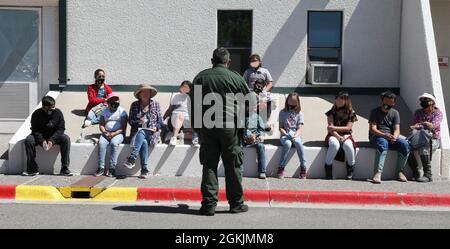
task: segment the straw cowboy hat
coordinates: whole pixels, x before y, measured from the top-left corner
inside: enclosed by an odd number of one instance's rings
[[[430,99],[434,102],[436,102],[436,98],[432,95],[428,93],[425,93],[418,97],[419,101],[420,100],[424,98]]]
[[[141,84],[138,89],[134,92],[134,96],[138,99],[139,99],[139,95],[141,91],[146,90],[150,90],[151,92],[150,98],[152,98],[157,95],[158,92],[157,91],[155,88],[148,84]]]

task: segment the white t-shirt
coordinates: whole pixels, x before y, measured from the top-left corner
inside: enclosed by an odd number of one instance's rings
[[[175,106],[173,113],[183,113],[187,115],[188,113],[188,105],[189,95],[187,94],[179,93],[174,96],[171,101],[171,106]]]
[[[122,128],[121,127],[122,120],[127,120],[128,116],[126,111],[121,107],[120,107],[113,113],[112,114],[110,108],[106,108],[102,115],[101,120],[105,120],[105,127],[106,131],[110,132],[114,132]]]

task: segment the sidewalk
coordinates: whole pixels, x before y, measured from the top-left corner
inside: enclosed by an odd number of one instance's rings
[[[57,176],[45,176],[29,177],[0,175],[0,199],[12,199],[24,201],[81,201],[118,202],[153,201],[201,201],[200,187],[201,179],[192,177],[179,177],[153,176],[146,180],[142,180],[132,177],[124,179],[104,178],[98,178],[82,176],[67,177]],[[364,205],[391,205],[414,206],[441,206],[450,207],[450,183],[445,181],[426,184],[420,184],[415,182],[401,183],[394,181],[386,181],[380,185],[376,185],[363,181],[352,181],[336,180],[332,181],[287,179],[281,180],[273,178],[262,180],[251,178],[244,178],[243,182],[246,200],[250,202],[279,203],[339,204]],[[224,178],[220,178],[220,201],[226,201],[224,188],[225,184]],[[75,184],[81,180],[95,182],[92,186],[83,186]]]

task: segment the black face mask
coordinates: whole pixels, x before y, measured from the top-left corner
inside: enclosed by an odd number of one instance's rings
[[[101,85],[104,84],[105,80],[106,79],[97,79],[96,82],[97,85]]]
[[[110,108],[113,110],[117,110],[119,108],[120,104],[119,102],[115,102],[110,104]]]
[[[395,106],[392,105],[384,104],[383,107],[385,110],[390,110]]]
[[[263,89],[257,88],[255,86],[254,91],[254,92],[258,94],[262,92]]]
[[[425,109],[429,107],[430,105],[428,100],[424,100],[423,102],[422,100],[420,104],[423,109]]]
[[[294,105],[296,106],[288,105],[289,110],[293,110],[298,106]]]

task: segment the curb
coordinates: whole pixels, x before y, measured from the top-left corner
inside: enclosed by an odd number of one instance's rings
[[[327,191],[302,191],[280,190],[244,190],[245,201],[257,203],[286,203],[319,204],[363,205],[386,205],[409,206],[450,207],[450,194],[416,193],[371,192],[349,192]],[[116,188],[114,187],[105,189],[95,197],[90,199],[76,199],[64,198],[60,189],[50,186],[0,186],[0,199],[6,199],[24,201],[73,201],[100,202],[126,202],[149,201],[193,201],[198,202],[202,200],[200,189],[149,188]],[[225,190],[219,189],[219,202],[227,202]]]
[[[6,185],[4,186],[0,186],[0,199],[15,199],[16,193],[16,186],[12,186]]]

